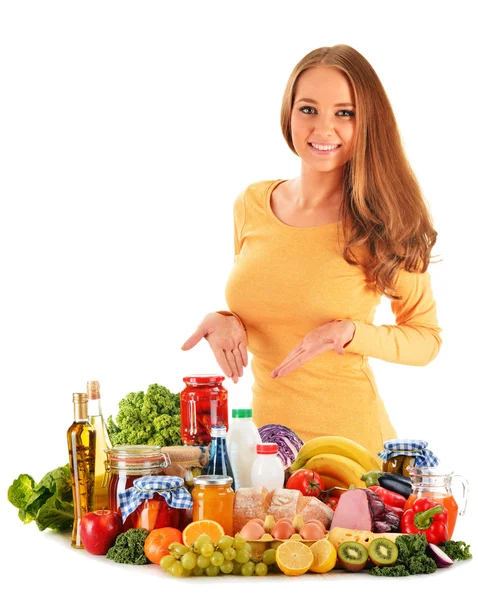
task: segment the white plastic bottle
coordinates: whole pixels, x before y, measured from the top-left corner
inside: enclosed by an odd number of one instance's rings
[[[257,455],[252,467],[251,478],[253,487],[264,487],[269,491],[283,488],[284,482],[284,469],[283,464],[278,455],[278,445],[274,443],[262,443],[257,445]]]
[[[232,409],[232,420],[229,426],[226,441],[228,454],[234,475],[235,491],[241,487],[252,487],[251,476],[252,465],[256,457],[256,446],[262,442],[259,432],[252,420],[252,409]]]

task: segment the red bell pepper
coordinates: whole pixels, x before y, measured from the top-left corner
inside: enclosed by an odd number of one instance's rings
[[[406,502],[406,498],[400,494],[389,490],[380,486],[371,486],[367,488],[376,493],[381,498],[385,505],[391,507],[395,507],[403,509]]]
[[[440,544],[448,539],[448,514],[446,509],[441,505],[426,497],[423,497],[416,500],[410,508],[404,512],[401,522],[401,532],[407,534],[425,534],[428,542],[436,545]]]

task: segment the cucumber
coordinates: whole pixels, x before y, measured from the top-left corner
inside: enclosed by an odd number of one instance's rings
[[[397,493],[401,495],[406,499],[410,496],[412,489],[411,480],[408,478],[398,474],[389,473],[385,473],[377,478],[380,486],[389,490]]]

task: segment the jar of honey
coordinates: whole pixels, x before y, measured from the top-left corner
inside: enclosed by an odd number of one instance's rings
[[[441,505],[447,510],[448,516],[448,541],[452,538],[458,515],[463,516],[465,513],[469,486],[468,482],[463,476],[454,474],[453,472],[447,473],[437,468],[425,467],[421,468],[413,467],[409,469],[412,486],[412,491],[403,509],[408,510],[418,498],[427,497]],[[453,482],[461,481],[461,495],[460,500],[463,505],[461,509],[453,495],[452,490]]]
[[[181,438],[184,445],[191,445],[208,446],[211,441],[211,426],[225,426],[228,430],[228,394],[222,383],[226,377],[218,375],[191,375],[183,378],[186,386],[180,393]]]
[[[164,469],[170,465],[169,456],[161,450],[160,446],[144,445],[125,445],[104,449],[107,456],[105,463],[106,469],[102,487],[108,486],[108,508],[121,514],[119,503],[119,493],[133,486],[135,480],[141,477],[149,475],[161,475]],[[144,508],[145,512],[142,523],[152,522],[152,515],[161,513],[164,522],[168,521],[165,514],[174,515],[168,508],[163,498],[159,498],[151,501]],[[136,511],[127,517],[124,523],[124,530],[136,527],[141,511]],[[175,516],[171,521],[177,520]]]
[[[202,475],[194,478],[194,487],[192,492],[193,504],[193,521],[204,520],[204,519],[213,520],[222,525],[226,535],[233,536],[233,518],[234,492],[231,488],[232,478],[228,476],[210,475]]]

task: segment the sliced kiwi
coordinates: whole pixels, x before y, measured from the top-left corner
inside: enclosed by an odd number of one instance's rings
[[[376,566],[393,566],[398,558],[398,548],[394,542],[386,538],[375,538],[370,544],[368,550],[370,559]]]
[[[345,569],[352,572],[357,572],[363,569],[366,565],[368,558],[368,552],[366,547],[362,544],[358,542],[353,542],[344,542],[339,545],[338,552],[338,560],[340,565]]]

